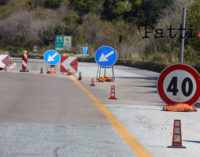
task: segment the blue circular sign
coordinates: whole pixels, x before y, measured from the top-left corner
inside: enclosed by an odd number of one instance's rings
[[[53,50],[49,50],[45,52],[44,57],[45,62],[51,65],[55,65],[59,63],[61,58],[59,53],[57,51]]]
[[[103,46],[99,48],[96,52],[95,57],[96,63],[103,67],[109,67],[113,65],[117,60],[117,54],[116,52],[112,47],[108,46]]]

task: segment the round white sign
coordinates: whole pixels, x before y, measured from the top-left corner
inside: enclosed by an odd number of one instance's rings
[[[165,93],[167,97],[176,102],[185,102],[189,100],[194,96],[197,86],[196,82],[194,78],[191,74],[186,71],[182,70],[176,70],[174,71],[173,71],[166,76],[164,80],[163,87]]]
[[[187,65],[183,64],[176,64],[170,66],[163,70],[158,80],[158,84],[157,89],[158,87],[158,92],[163,101],[170,105],[176,104],[179,103],[186,103],[190,105],[194,104],[198,99],[200,95],[200,77],[197,71],[193,68]]]

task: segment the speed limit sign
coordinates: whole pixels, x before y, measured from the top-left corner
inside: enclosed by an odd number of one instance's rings
[[[162,100],[169,105],[171,105],[179,103],[185,103],[191,105],[193,105],[198,99],[200,95],[200,83],[199,81],[200,77],[197,71],[193,68],[187,65],[183,64],[177,64],[170,66],[163,70],[158,80],[158,84],[157,89],[158,87],[158,92]]]

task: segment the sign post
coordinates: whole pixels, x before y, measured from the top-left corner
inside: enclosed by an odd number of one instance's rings
[[[71,48],[71,41],[72,37],[70,36],[64,36],[64,50],[65,50],[69,51]]]
[[[54,73],[55,73],[55,65],[59,63],[61,58],[59,53],[57,51],[53,50],[49,50],[44,53],[44,58],[45,62],[49,64],[50,66],[50,71],[48,68],[47,73],[51,74]]]
[[[183,8],[183,12],[182,23],[182,29],[183,27],[181,34],[182,32],[181,37],[181,52],[180,59],[180,63],[183,63],[184,55],[184,47],[185,33],[186,25],[185,27],[186,23],[186,8]]]
[[[37,52],[37,48],[38,49],[36,45],[34,45],[33,48],[33,52]]]
[[[69,51],[71,48],[71,38],[73,37],[70,36],[56,35],[55,46],[55,50],[65,50]]]
[[[55,50],[63,50],[64,46],[64,36],[60,35],[56,35],[55,46]]]
[[[83,57],[85,57],[88,49],[88,47],[82,47],[82,51]]]
[[[73,72],[73,73],[78,71],[78,58],[76,57],[62,56],[61,58],[60,71],[64,73],[64,72],[69,73],[69,72]]]
[[[187,65],[183,64],[176,64],[168,67],[162,71],[158,80],[158,84],[157,86],[159,95],[164,102],[169,105],[174,105],[180,103],[184,103],[190,105],[192,105],[198,100],[200,91],[200,80],[199,82],[200,77],[197,71],[193,68]]]
[[[108,46],[103,46],[99,48],[96,52],[95,56],[95,60],[96,62],[99,66],[98,65],[97,75],[96,79],[100,78],[101,73],[101,69],[103,66],[104,70],[104,78],[107,78],[106,73],[106,68],[112,67],[112,80],[114,80],[114,70],[113,65],[116,63],[117,59],[117,54],[116,52],[112,47]]]

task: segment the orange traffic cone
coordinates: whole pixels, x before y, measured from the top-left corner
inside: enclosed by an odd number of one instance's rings
[[[81,72],[79,72],[79,75],[78,80],[82,80]]]
[[[42,75],[43,71],[43,68],[41,67],[40,72]]]
[[[111,85],[110,100],[111,99],[117,99],[115,96],[115,85]]]
[[[181,120],[176,120],[178,119],[174,120],[173,134],[172,141],[172,146],[168,146],[168,148],[187,148],[184,146],[182,146],[182,140],[181,125]]]
[[[91,78],[91,82],[90,86],[95,86],[94,79],[95,78]]]
[[[7,71],[7,68],[0,68],[0,70],[5,71]]]

